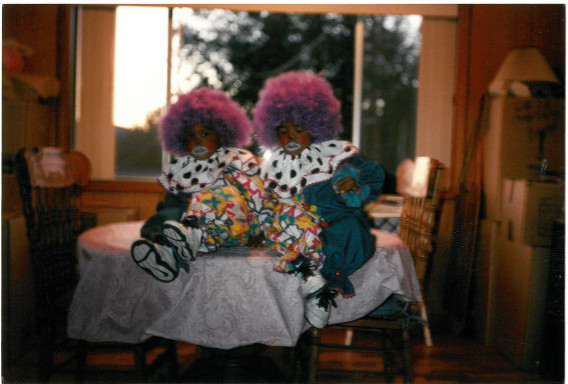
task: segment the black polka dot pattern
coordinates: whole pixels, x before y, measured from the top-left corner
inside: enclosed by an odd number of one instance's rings
[[[330,141],[328,142],[312,144],[301,153],[293,156],[287,154],[281,149],[275,152],[269,161],[269,165],[262,176],[265,181],[265,185],[268,189],[273,191],[281,198],[288,198],[302,192],[303,189],[315,184],[331,179],[336,169],[342,161],[354,155],[359,151],[349,143],[344,141]]]
[[[233,181],[237,173],[242,173],[249,177],[259,175],[260,168],[254,155],[248,151],[243,149],[227,148],[220,148],[209,158],[205,160],[199,160],[189,155],[173,159],[166,167],[158,180],[166,190],[176,193],[183,193],[192,194],[205,189],[214,189],[227,184],[228,182],[224,174],[234,174]]]

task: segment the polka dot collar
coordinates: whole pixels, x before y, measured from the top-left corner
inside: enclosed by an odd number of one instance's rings
[[[281,148],[273,154],[270,159],[264,161],[262,174],[266,188],[277,194],[279,198],[289,198],[301,193],[303,189],[311,185],[331,179],[339,164],[346,159],[358,153],[357,148],[349,142],[336,140],[332,140],[321,143],[316,143],[312,144],[298,155],[289,155]]]
[[[242,149],[221,147],[212,156],[204,160],[199,160],[189,155],[174,159],[166,166],[158,180],[163,187],[170,193],[195,193],[205,189],[215,189],[228,183],[222,175],[229,166],[247,173],[251,173],[258,172],[258,164],[253,154],[246,150]]]

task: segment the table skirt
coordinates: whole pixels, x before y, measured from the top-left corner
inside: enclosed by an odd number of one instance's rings
[[[294,346],[302,332],[308,329],[309,325],[304,318],[304,303],[300,291],[300,277],[272,271],[278,257],[268,249],[228,248],[200,257],[192,263],[190,272],[181,271],[177,279],[169,283],[160,282],[146,273],[135,264],[130,255],[130,244],[139,237],[142,221],[110,224],[94,228],[81,235],[78,243],[80,279],[73,298],[68,319],[68,337],[93,341],[115,341],[136,343],[155,335],[208,347],[226,349],[257,343],[275,346]],[[407,248],[396,235],[373,229],[377,239],[377,249],[374,255],[366,264],[353,274],[351,279],[356,289],[356,296],[348,299],[336,298],[338,307],[331,310],[330,324],[357,319],[377,307],[393,292],[403,294],[417,301],[422,299],[412,260]]]

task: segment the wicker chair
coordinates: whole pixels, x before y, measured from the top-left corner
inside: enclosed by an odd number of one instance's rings
[[[317,382],[318,375],[327,374],[334,374],[366,376],[380,376],[390,383],[397,375],[402,376],[403,382],[413,382],[412,348],[410,326],[421,322],[425,328],[425,343],[430,344],[431,340],[424,303],[414,303],[399,295],[393,294],[378,308],[362,318],[346,323],[331,325],[321,330],[312,328],[303,335],[296,352],[304,355],[308,353],[307,382]],[[417,158],[414,162],[410,160],[398,169],[397,176],[397,189],[403,197],[403,205],[398,236],[406,243],[413,257],[418,278],[422,288],[427,277],[429,261],[435,250],[435,243],[440,210],[440,179],[442,167],[437,160],[429,158]],[[383,368],[371,371],[348,371],[341,369],[319,369],[319,359],[321,350],[343,350],[378,353],[383,357]],[[323,342],[322,337],[327,330],[338,328],[362,332],[372,332],[379,336],[375,338],[367,338],[347,345]]]
[[[88,159],[81,153],[74,151],[64,153],[58,148],[46,147],[29,151],[22,149],[16,154],[15,165],[19,191],[22,200],[35,287],[36,335],[39,349],[38,358],[38,380],[42,382],[49,381],[55,371],[66,368],[73,364],[77,378],[80,382],[85,374],[88,350],[93,346],[111,347],[113,351],[128,349],[135,353],[135,372],[137,381],[148,381],[150,372],[164,361],[168,360],[170,376],[177,376],[177,358],[176,345],[173,340],[154,338],[139,344],[109,343],[95,343],[67,339],[66,334],[67,313],[78,278],[76,251],[77,236],[83,231],[96,224],[96,216],[79,211],[77,201],[83,187],[89,182],[90,166]],[[159,348],[163,353],[150,365],[146,363],[146,352]]]

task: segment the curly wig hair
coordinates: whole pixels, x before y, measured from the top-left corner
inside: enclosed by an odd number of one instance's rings
[[[240,147],[248,144],[253,130],[251,122],[243,109],[224,92],[203,87],[179,96],[178,101],[170,106],[160,122],[160,136],[163,148],[174,155],[181,156],[188,155],[188,132],[195,124],[201,124],[217,133],[224,146],[231,147]]]
[[[300,125],[310,134],[314,143],[337,139],[342,131],[340,106],[340,102],[335,98],[331,86],[322,76],[304,71],[291,71],[267,80],[263,89],[259,94],[259,100],[253,110],[253,119],[258,141],[263,145],[269,148],[275,148],[280,145],[277,132],[277,127],[286,122]]]

